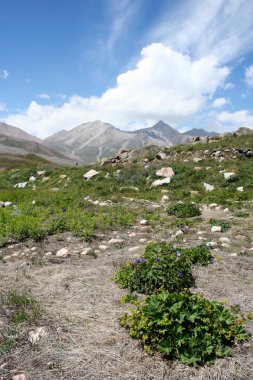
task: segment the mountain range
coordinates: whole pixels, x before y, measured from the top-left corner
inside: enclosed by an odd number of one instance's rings
[[[121,149],[135,149],[150,144],[165,146],[169,146],[191,141],[193,136],[208,136],[215,135],[214,132],[207,132],[202,129],[193,129],[185,133],[181,133],[162,121],[160,121],[150,128],[144,128],[133,132],[123,131],[109,124],[98,121],[83,123],[69,131],[63,130],[58,132],[50,136],[43,140],[29,134],[19,128],[8,125],[4,123],[0,123],[0,153],[3,152],[17,154],[23,154],[32,153],[59,163],[60,162],[73,164],[72,160],[85,163],[89,163],[98,161],[104,158],[116,155]]]

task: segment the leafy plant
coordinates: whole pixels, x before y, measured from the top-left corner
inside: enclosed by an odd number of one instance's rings
[[[145,350],[149,352],[158,351],[168,358],[177,358],[183,363],[192,366],[211,364],[218,357],[225,357],[231,354],[230,346],[235,342],[242,342],[247,340],[247,334],[242,324],[243,320],[241,316],[235,314],[228,309],[221,303],[208,300],[201,296],[192,294],[190,292],[172,293],[165,292],[160,294],[148,296],[142,303],[128,313],[123,314],[120,319],[121,325],[127,328],[131,337],[137,338],[141,340]]]
[[[180,291],[193,285],[194,285],[194,280],[191,267],[191,261],[187,255],[182,255],[170,245],[160,244],[151,244],[146,247],[144,256],[133,263],[123,265],[115,274],[115,281],[123,288],[127,288],[131,291],[136,291],[142,293],[147,293],[160,291],[163,289],[173,292]]]
[[[188,218],[197,216],[201,215],[201,213],[197,205],[189,202],[184,202],[186,203],[177,203],[172,205],[167,208],[167,211],[169,215],[174,215],[179,218]]]

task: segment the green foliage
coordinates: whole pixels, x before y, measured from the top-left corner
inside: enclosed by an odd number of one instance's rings
[[[130,336],[140,339],[144,345],[144,349],[149,352],[158,351],[166,357],[179,359],[182,363],[193,366],[213,363],[215,358],[229,356],[231,352],[228,346],[232,345],[235,342],[242,342],[247,340],[247,333],[242,325],[243,319],[239,316],[229,311],[223,304],[208,300],[198,295],[194,295],[188,292],[176,293],[171,294],[167,292],[156,295],[148,296],[145,300],[129,313],[124,313],[120,320],[121,325],[125,327],[129,330]]]
[[[179,218],[188,218],[197,216],[201,215],[201,213],[197,205],[189,202],[184,202],[186,203],[177,203],[172,205],[167,208],[167,211],[169,215],[174,215]]]
[[[125,295],[120,298],[120,304],[123,305],[127,303],[132,303],[134,304],[137,299],[137,294],[135,293],[129,293]]]
[[[193,285],[194,281],[191,268],[191,260],[185,255],[181,255],[179,251],[168,245],[151,244],[146,247],[144,256],[133,263],[123,265],[115,274],[115,281],[123,288],[127,288],[131,291],[136,291],[142,293],[147,293],[160,291],[164,289],[173,292],[180,291]]]
[[[226,221],[214,219],[210,219],[209,222],[212,226],[220,226],[222,231],[222,232],[227,231],[230,227],[231,229],[231,227],[230,223],[226,222]]]
[[[250,214],[248,212],[244,211],[239,211],[235,213],[235,216],[239,218],[245,218],[249,217]]]

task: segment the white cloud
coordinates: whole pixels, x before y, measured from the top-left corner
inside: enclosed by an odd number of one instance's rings
[[[51,99],[50,98],[50,95],[49,95],[45,93],[39,93],[41,94],[37,94],[36,97],[40,99],[47,100]]]
[[[224,98],[220,97],[222,98],[217,98],[213,101],[212,106],[215,108],[221,107],[226,104],[229,103],[228,99]]]
[[[6,110],[6,104],[5,103],[0,101],[0,112],[2,112]]]
[[[182,51],[190,51],[196,57],[200,57],[209,54],[215,55],[221,62],[225,63],[238,58],[252,50],[253,40],[253,8],[251,0],[190,0],[186,1],[178,1],[173,12],[170,13],[171,3],[167,12],[164,12],[164,19],[159,21],[158,25],[151,31],[150,36],[154,41],[161,41],[166,44]]]
[[[253,87],[253,65],[250,65],[250,66],[246,68],[245,73],[245,77],[246,81],[249,86]]]
[[[9,74],[9,72],[5,69],[1,69],[0,67],[0,79],[4,79],[4,80],[8,78]]]
[[[99,119],[110,122],[120,128],[131,128],[131,123],[145,126],[154,121],[162,119],[166,122],[174,125],[184,120],[198,112],[214,94],[217,88],[223,85],[230,72],[228,68],[219,66],[216,57],[208,56],[193,61],[188,55],[181,54],[160,43],[148,45],[142,50],[140,59],[135,69],[126,72],[118,76],[116,86],[107,90],[101,97],[95,97],[85,98],[75,95],[69,98],[64,104],[59,107],[39,104],[35,101],[31,102],[28,108],[19,114],[10,115],[6,118],[6,122],[23,128],[27,131],[44,137],[61,129],[69,129],[84,122]]]
[[[253,115],[247,110],[242,110],[234,112],[230,112],[224,111],[217,115],[217,120],[225,126],[229,127],[230,129],[235,128],[244,127],[253,128]]]

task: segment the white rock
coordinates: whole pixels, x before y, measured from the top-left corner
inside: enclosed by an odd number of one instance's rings
[[[231,254],[229,255],[233,257],[237,256],[237,253],[233,253]]]
[[[214,186],[210,184],[206,183],[204,183],[204,187],[206,191],[213,191],[214,190]]]
[[[14,375],[12,378],[12,380],[27,380],[27,377],[23,374],[16,374],[18,375]]]
[[[219,241],[225,243],[230,243],[230,239],[226,237],[221,237],[220,236]]]
[[[233,172],[224,172],[224,178],[227,180],[231,178],[231,177],[235,175],[235,173]]]
[[[149,225],[149,221],[144,219],[140,221],[139,224],[143,226],[145,226]]]
[[[170,192],[166,189],[162,189],[161,192],[162,194],[166,194]]]
[[[99,172],[95,171],[97,170],[92,169],[91,170],[84,174],[83,176],[84,178],[89,180],[90,179],[95,176],[99,174]]]
[[[221,226],[212,226],[211,231],[212,232],[221,232],[222,229]]]
[[[201,230],[197,232],[197,235],[201,235],[205,233],[205,231],[201,231]]]
[[[230,248],[230,245],[226,243],[222,243],[221,246],[224,248]]]
[[[12,206],[12,202],[8,201],[7,201],[5,202],[4,203],[4,207],[7,207]]]
[[[116,244],[122,244],[126,241],[125,240],[118,238],[113,238],[109,240],[108,243],[109,244],[111,245]]]
[[[222,211],[224,212],[228,212],[229,210],[230,209],[226,208]]]
[[[131,238],[136,237],[136,233],[134,232],[132,232],[128,234],[129,238]]]
[[[51,178],[49,177],[43,177],[42,180],[42,182],[46,182]]]
[[[135,247],[128,248],[130,249],[127,251],[131,252],[135,252],[139,250],[141,248],[139,246],[135,246]]]
[[[139,242],[142,243],[146,243],[147,241],[147,239],[146,238],[143,238],[139,239]]]
[[[21,182],[16,184],[15,183],[14,188],[25,188],[28,183],[29,182]]]
[[[237,191],[242,192],[244,191],[244,189],[241,185],[240,187],[237,187]]]
[[[183,235],[183,231],[179,230],[175,233],[175,236],[178,236]]]
[[[36,203],[35,199],[34,201],[33,199],[32,204],[35,205]]]
[[[68,250],[69,249],[63,248],[61,249],[58,251],[57,250],[56,256],[59,257],[68,257],[70,254]]]
[[[56,192],[57,192],[61,189],[57,188],[51,188],[51,191]]]
[[[99,245],[98,249],[99,247],[99,250],[104,251],[108,248],[106,245]]]
[[[155,180],[151,185],[151,187],[156,187],[161,186],[165,184],[169,184],[171,181],[171,177],[166,177],[168,178],[165,178],[161,180]]]
[[[29,181],[30,182],[35,182],[36,181],[36,177],[32,176],[30,176]]]
[[[34,345],[38,344],[41,339],[42,338],[48,335],[44,327],[40,327],[35,330],[28,333],[28,339],[31,344]]]
[[[208,242],[207,241],[206,246],[212,248],[216,246],[217,246],[217,242],[211,241],[212,242]]]
[[[62,175],[59,175],[60,180],[61,179],[64,179],[68,176],[64,174],[60,174]]]
[[[217,207],[218,205],[215,203],[213,203],[209,205],[210,209],[213,209]]]
[[[170,177],[170,178],[174,176],[174,172],[172,168],[170,167],[164,167],[156,171],[156,175],[158,176],[165,177],[165,178]]]
[[[42,171],[37,171],[37,176],[42,176],[47,172],[44,170]]]
[[[46,252],[44,256],[47,257],[48,257],[52,256],[52,252],[51,251],[47,251],[49,252]]]
[[[84,256],[91,253],[92,252],[92,248],[88,247],[84,249],[80,254],[82,256]]]
[[[162,201],[165,202],[169,200],[169,197],[167,195],[163,195],[162,197]]]

